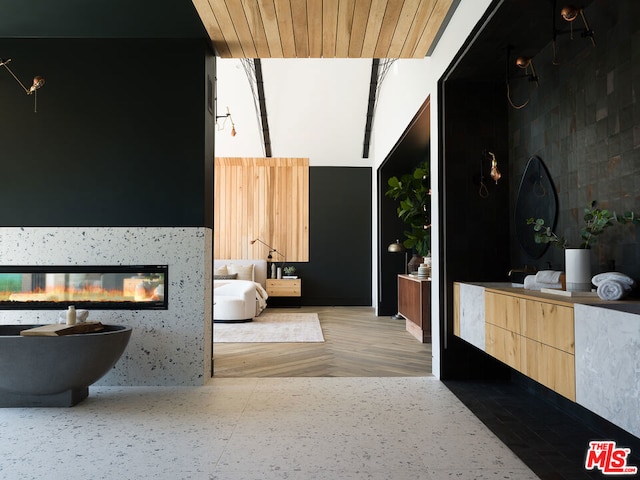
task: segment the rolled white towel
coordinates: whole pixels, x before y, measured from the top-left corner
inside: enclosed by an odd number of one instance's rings
[[[607,280],[614,280],[619,282],[627,286],[630,290],[635,284],[634,279],[622,273],[616,272],[606,272],[595,275],[592,279],[592,283],[597,287],[602,283]]]
[[[600,282],[597,288],[597,293],[599,297],[603,300],[607,300],[609,301],[622,299],[629,291],[630,289],[621,282],[617,280],[610,279]]]
[[[551,284],[560,283],[560,277],[563,272],[561,271],[543,270],[536,273],[535,278],[536,276],[536,282],[539,283]]]
[[[540,282],[536,281],[536,275],[527,275],[524,280],[524,289],[535,290],[540,290],[543,288],[549,288],[558,289],[562,288],[562,284],[559,282],[555,283],[545,282]]]
[[[525,289],[536,289],[536,276],[534,275],[527,275],[524,279],[523,283]]]

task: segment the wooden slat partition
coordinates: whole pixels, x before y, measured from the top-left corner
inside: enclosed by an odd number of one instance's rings
[[[286,256],[286,262],[309,262],[309,163],[307,158],[242,158],[216,157],[215,161],[214,210],[214,259],[259,259],[267,257],[268,248],[258,242],[251,246],[251,240],[258,238]],[[279,262],[284,259],[274,253],[274,260]]]

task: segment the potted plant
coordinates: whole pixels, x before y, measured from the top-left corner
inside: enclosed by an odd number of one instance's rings
[[[296,267],[292,266],[285,266],[283,269],[283,271],[286,277],[294,277],[296,273]]]
[[[580,229],[581,242],[577,248],[570,247],[566,238],[558,235],[552,230],[552,226],[546,225],[544,219],[540,218],[536,219],[531,218],[527,219],[527,224],[533,225],[535,243],[551,243],[558,247],[565,249],[565,267],[567,290],[585,290],[591,288],[591,277],[589,251],[590,247],[596,243],[598,236],[611,226],[630,223],[640,226],[640,218],[632,211],[624,212],[621,216],[607,209],[597,208],[595,199],[590,205],[584,209],[584,224]]]
[[[405,238],[403,245],[407,250],[414,249],[421,257],[428,257],[430,249],[430,222],[429,218],[431,205],[430,199],[431,191],[429,187],[429,173],[427,161],[420,163],[411,173],[403,175],[399,178],[393,175],[388,181],[388,189],[384,195],[400,202],[397,208],[397,215],[409,228],[404,232]]]
[[[614,222],[621,224],[632,223],[636,225],[640,225],[640,218],[634,212],[628,211],[621,215],[619,215],[606,209],[600,209],[596,207],[597,202],[595,200],[591,202],[590,206],[584,209],[584,225],[580,230],[581,244],[576,248],[584,249],[588,249],[595,244],[597,237],[603,233],[607,228],[616,224]],[[545,225],[544,219],[540,218],[537,219],[529,218],[526,224],[533,225],[534,235],[536,243],[551,243],[562,248],[570,248],[566,239],[553,232],[551,226]]]

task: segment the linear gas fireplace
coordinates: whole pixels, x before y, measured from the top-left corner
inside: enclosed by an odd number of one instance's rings
[[[64,309],[73,304],[77,309],[123,309],[127,310],[168,309],[168,265],[163,265],[143,266],[0,266],[0,309],[26,310],[37,309]]]

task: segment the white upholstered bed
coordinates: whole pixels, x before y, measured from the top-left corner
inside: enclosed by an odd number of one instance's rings
[[[266,301],[268,296],[266,292],[267,265],[265,260],[227,259],[215,259],[214,264],[214,322],[249,322],[266,308]]]

